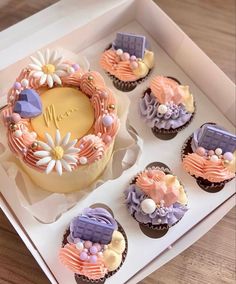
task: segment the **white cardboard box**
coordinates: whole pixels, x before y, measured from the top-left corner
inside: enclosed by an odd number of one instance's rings
[[[199,126],[206,121],[216,121],[233,132],[235,109],[234,85],[216,65],[197,47],[161,9],[150,0],[89,0],[85,1],[73,0],[61,1],[45,10],[2,32],[0,36],[0,94],[5,94],[20,70],[24,66],[25,58],[37,50],[46,46],[53,47],[59,46],[77,53],[80,52],[86,55],[93,69],[103,72],[98,65],[98,58],[104,48],[114,37],[116,31],[127,31],[145,34],[150,41],[156,56],[156,64],[154,74],[171,75],[178,78],[183,84],[188,84],[195,96],[197,104],[197,114],[193,123],[173,140],[165,142],[156,139],[140,120],[137,110],[137,103],[139,96],[148,84],[148,80],[127,95],[132,99],[132,106],[129,117],[130,123],[144,140],[143,153],[139,163],[122,174],[120,178],[106,183],[99,187],[77,205],[62,216],[57,222],[50,224],[42,224],[38,222],[20,205],[16,195],[10,191],[11,183],[0,164],[0,175],[6,183],[1,188],[0,203],[1,207],[52,283],[69,284],[74,284],[73,274],[66,270],[58,261],[57,254],[63,233],[72,217],[79,213],[82,208],[99,201],[107,204],[113,209],[115,216],[122,225],[127,233],[129,244],[128,254],[125,262],[120,270],[105,283],[135,283],[153,271],[185,249],[210,229],[234,205],[234,182],[228,183],[221,192],[214,194],[207,193],[199,189],[193,179],[181,170],[179,154],[173,160],[173,153],[178,153],[185,139]],[[153,155],[158,160],[166,163],[182,180],[188,192],[190,209],[179,223],[171,229],[165,237],[157,240],[150,239],[143,235],[139,229],[136,222],[128,215],[122,200],[122,192],[128,184],[133,175],[154,160]],[[147,254],[140,256],[136,252],[139,247],[145,247]],[[173,147],[173,152],[162,152],[163,147]],[[112,82],[104,75],[108,84],[112,89]],[[5,104],[5,97],[1,97],[1,103]],[[106,193],[114,187],[112,194]],[[169,246],[174,244],[173,249],[168,250]]]

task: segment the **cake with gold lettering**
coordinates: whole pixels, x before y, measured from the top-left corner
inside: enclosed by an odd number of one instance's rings
[[[31,62],[20,74],[9,91],[8,98],[8,105],[3,109],[2,114],[10,149],[19,157],[20,165],[33,181],[39,186],[47,191],[68,193],[86,188],[96,180],[103,172],[112,154],[114,140],[119,128],[119,121],[116,110],[116,99],[111,90],[107,88],[101,75],[96,71],[84,72],[77,63],[66,61],[54,51],[47,50],[43,52],[38,51],[36,55],[31,57]]]
[[[118,32],[114,41],[102,54],[100,60],[100,65],[106,72],[112,80],[115,87],[119,90],[126,92],[132,91],[136,86],[144,81],[148,76],[150,72],[154,65],[154,52],[148,49],[148,43],[145,36],[141,35],[137,35],[124,32]]]

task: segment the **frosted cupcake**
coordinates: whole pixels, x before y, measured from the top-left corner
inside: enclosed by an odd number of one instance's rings
[[[139,224],[142,231],[147,235],[154,238],[161,237],[167,232],[169,228],[175,225],[184,215],[187,210],[187,197],[183,186],[180,182],[177,177],[172,174],[168,167],[147,167],[142,173],[137,174],[129,186],[125,191],[125,200],[128,210],[131,215]]]
[[[139,84],[145,80],[150,72],[154,65],[154,53],[147,49],[147,41],[145,36],[119,32],[116,36],[114,43],[107,48],[102,54],[100,60],[100,64],[113,81],[114,86],[118,89],[125,92],[131,91]]]
[[[169,77],[159,76],[155,76],[152,80],[148,89],[144,93],[144,95],[140,99],[139,106],[141,117],[152,130],[155,136],[159,138],[164,140],[171,139],[176,136],[178,132],[187,127],[193,118],[195,111],[194,101],[193,96],[190,91],[188,86],[184,86],[179,83],[176,79]]]
[[[224,130],[223,127],[210,123],[206,123],[194,132],[186,141],[183,146],[182,151],[183,168],[191,175],[195,178],[199,186],[203,189],[209,192],[216,192],[222,189],[224,185],[235,177],[236,163],[236,136]]]
[[[59,252],[59,258],[62,264],[65,266],[75,274],[75,279],[78,284],[87,283],[95,283],[100,284],[105,283],[106,279],[118,271],[125,259],[127,252],[127,239],[123,229],[106,209],[102,208],[85,208],[82,213],[71,221],[69,228],[64,236],[63,245]]]

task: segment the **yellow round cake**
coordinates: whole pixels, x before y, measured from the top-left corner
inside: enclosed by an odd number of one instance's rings
[[[7,132],[8,142],[11,149],[19,158],[22,167],[35,184],[45,190],[53,192],[66,193],[85,189],[98,179],[104,170],[111,157],[115,138],[119,127],[119,122],[115,97],[111,90],[107,88],[103,79],[99,73],[94,71],[84,72],[78,64],[65,61],[54,52],[47,50],[43,52],[37,52],[37,56],[31,56],[31,63],[20,74],[9,91],[8,100],[8,105],[3,111],[3,117]]]

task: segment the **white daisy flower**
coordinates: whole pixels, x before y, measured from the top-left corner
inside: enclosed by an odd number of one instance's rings
[[[62,140],[59,130],[57,128],[56,132],[55,141],[53,141],[52,137],[47,133],[45,133],[45,138],[47,143],[38,140],[38,145],[41,146],[42,150],[34,152],[34,156],[42,158],[35,164],[39,166],[43,165],[47,165],[46,174],[48,174],[55,168],[58,174],[62,176],[63,167],[67,171],[72,171],[71,164],[77,163],[77,157],[74,155],[80,151],[80,149],[73,147],[77,144],[77,139],[73,140],[69,142],[71,134],[68,132]]]
[[[34,77],[35,78],[40,78],[39,83],[41,85],[42,85],[46,82],[49,87],[52,88],[54,83],[54,82],[60,85],[61,85],[61,81],[60,77],[66,76],[70,74],[68,74],[68,70],[70,70],[70,66],[67,64],[62,64],[63,57],[58,57],[57,55],[57,51],[52,51],[51,53],[49,49],[46,49],[44,53],[43,53],[39,51],[37,53],[37,57],[32,56],[30,57],[33,63],[29,64],[29,66],[31,70],[30,75]]]

